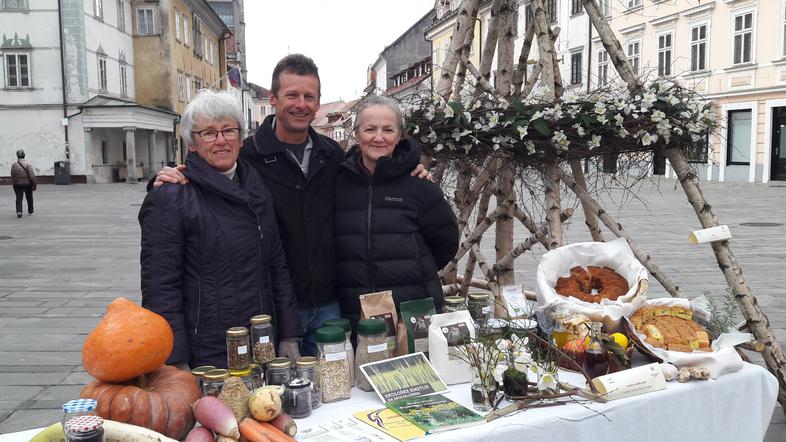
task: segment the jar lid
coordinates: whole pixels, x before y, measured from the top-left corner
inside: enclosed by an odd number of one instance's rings
[[[307,379],[303,378],[295,378],[287,384],[287,388],[294,389],[298,389],[305,388],[311,386],[311,381]]]
[[[506,328],[510,326],[510,322],[507,320],[497,318],[493,318],[486,321],[485,326],[490,329],[502,329]]]
[[[485,292],[471,292],[473,293],[469,293],[468,297],[473,300],[484,300],[489,298],[489,293]]]
[[[374,318],[369,319],[364,319],[359,321],[357,327],[357,333],[360,335],[370,335],[384,333],[387,331],[387,327],[386,322],[382,319]]]
[[[93,411],[97,405],[97,401],[94,399],[81,399],[71,400],[65,403],[62,408],[64,413],[79,413]]]
[[[207,381],[220,381],[224,380],[229,377],[230,374],[228,370],[224,369],[216,369],[206,372],[202,377]]]
[[[227,330],[226,335],[228,337],[240,337],[247,336],[248,334],[248,329],[245,327],[232,327]]]
[[[228,373],[232,376],[241,377],[246,377],[251,375],[251,367],[244,369],[232,370],[231,368]]]
[[[351,329],[350,320],[343,318],[338,318],[334,319],[330,319],[323,322],[322,327],[329,327],[333,326],[341,328],[346,332],[349,332]]]
[[[444,297],[444,304],[457,305],[462,304],[466,301],[465,300],[462,296],[448,296]]]
[[[335,343],[342,342],[346,339],[346,335],[344,329],[334,326],[324,326],[317,329],[315,335],[316,341],[319,343]]]
[[[83,433],[93,431],[103,426],[103,420],[100,416],[86,415],[76,417],[67,421],[65,425],[66,432],[73,433]]]
[[[290,359],[282,357],[277,357],[279,358],[274,358],[273,360],[268,362],[267,365],[268,368],[290,368],[291,366],[292,361]]]
[[[271,315],[263,314],[259,315],[257,315],[252,317],[250,320],[251,324],[254,325],[260,324],[269,323],[273,320],[272,319]]]
[[[252,361],[249,365],[248,369],[253,371],[256,370],[260,369],[260,364],[253,362]]]
[[[204,366],[200,366],[192,369],[191,372],[194,376],[198,377],[202,377],[208,371],[216,369],[216,367],[214,366],[206,365]]]
[[[314,367],[318,365],[319,361],[317,357],[309,356],[305,356],[297,359],[296,362],[297,367],[302,367],[306,368],[310,367]]]

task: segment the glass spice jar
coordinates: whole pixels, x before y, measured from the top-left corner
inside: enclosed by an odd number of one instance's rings
[[[322,326],[336,326],[342,328],[345,332],[345,347],[349,364],[352,369],[350,374],[351,378],[351,386],[356,386],[356,380],[354,372],[355,362],[355,353],[351,341],[351,325],[349,320],[344,318],[339,318],[337,319],[331,319],[324,322]]]
[[[65,433],[65,426],[66,422],[77,417],[91,415],[95,415],[95,410],[97,406],[97,401],[94,399],[75,399],[67,402],[63,405],[63,417],[61,420],[61,424]]]
[[[293,418],[304,418],[309,416],[312,412],[313,403],[312,396],[312,384],[310,380],[302,378],[295,378],[287,384],[284,395],[284,400],[282,406],[286,414]]]
[[[372,391],[373,387],[361,371],[360,366],[371,362],[375,362],[390,358],[390,352],[386,342],[387,327],[385,321],[381,319],[363,319],[358,322],[357,329],[357,351],[354,369],[358,388],[364,391]]]
[[[488,293],[482,292],[473,292],[468,295],[468,302],[467,300],[468,309],[473,320],[477,323],[482,323],[488,320],[491,314],[490,298]]]
[[[264,386],[264,377],[262,368],[259,364],[255,363],[251,363],[250,366],[251,373],[251,377],[253,388],[251,391]]]
[[[200,391],[202,391],[204,387],[204,382],[203,375],[207,372],[216,368],[215,366],[210,366],[206,365],[204,366],[200,366],[192,369],[190,373],[196,377]]]
[[[65,431],[66,441],[71,442],[104,442],[103,418],[98,416],[86,415],[68,420],[65,425]]]
[[[203,375],[204,380],[202,397],[209,396],[218,397],[223,387],[225,381],[230,375],[229,371],[225,369],[215,369],[207,372]]]
[[[249,341],[249,333],[247,328],[243,327],[233,327],[227,330],[226,335],[228,369],[233,370],[242,370],[247,368],[250,364]]]
[[[251,344],[253,348],[253,361],[259,364],[264,364],[272,360],[276,357],[275,352],[272,320],[271,315],[263,314],[254,316],[250,319],[251,325],[250,329],[251,337]]]
[[[460,296],[446,296],[443,301],[443,313],[449,313],[459,311],[463,311],[467,310],[466,303],[464,297]]]
[[[292,362],[287,358],[275,358],[267,364],[265,375],[266,385],[279,385],[284,386],[291,381],[292,376],[291,373],[291,368]]]
[[[322,402],[320,379],[319,372],[319,362],[318,358],[311,356],[305,356],[297,359],[296,362],[295,378],[302,378],[310,380],[312,384],[312,408],[315,409],[319,408]]]
[[[253,393],[254,387],[252,376],[252,371],[250,366],[243,370],[229,370],[230,376],[234,376],[240,378],[243,383],[249,391]]]
[[[342,328],[329,326],[317,329],[315,338],[317,343],[319,355],[322,399],[323,403],[327,403],[349,399],[351,394],[351,374],[352,368],[349,363],[345,345],[345,334]]]

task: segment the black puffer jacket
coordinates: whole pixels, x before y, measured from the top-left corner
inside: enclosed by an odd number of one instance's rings
[[[274,116],[268,116],[252,137],[246,139],[240,153],[241,157],[249,161],[261,176],[272,195],[279,226],[279,230],[300,308],[319,307],[335,301],[334,291],[335,281],[333,229],[333,203],[335,182],[344,153],[337,143],[309,128],[309,136],[313,142],[308,176],[304,176],[299,166],[286,152],[286,147],[276,138],[272,124]]]
[[[187,362],[192,366],[207,365],[226,367],[225,331],[232,326],[248,326],[251,317],[261,313],[274,315],[279,338],[302,336],[303,331],[288,270],[279,238],[271,197],[258,174],[242,159],[238,159],[239,186],[221,174],[196,155],[191,153],[186,162],[189,185],[165,185],[149,192],[139,212],[139,220],[142,230],[141,271],[142,305],[166,318],[175,333],[175,345],[168,364]]]
[[[432,297],[438,309],[442,304],[442,291],[437,271],[446,265],[457,251],[459,236],[456,218],[450,206],[437,185],[409,175],[419,162],[420,148],[414,140],[402,140],[396,147],[392,158],[382,158],[378,161],[374,175],[370,177],[359,163],[360,151],[358,146],[353,147],[347,154],[336,185],[336,211],[337,291],[343,316],[355,322],[360,316],[359,294],[392,289],[397,308],[402,301]]]

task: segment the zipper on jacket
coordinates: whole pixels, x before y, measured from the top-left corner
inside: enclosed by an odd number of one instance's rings
[[[201,309],[201,288],[200,283],[201,282],[197,281],[197,308],[195,324],[194,331],[194,335],[198,337],[198,331],[199,321]]]
[[[377,292],[374,279],[373,264],[371,244],[372,207],[373,187],[369,182],[368,187],[368,195],[367,218],[367,248],[368,252],[367,257],[368,275],[371,286],[371,292]]]
[[[259,312],[264,314],[264,300],[262,292],[262,282],[261,277],[262,267],[261,262],[263,234],[258,214],[250,203],[248,207],[254,215],[256,221],[258,233],[257,262],[257,267],[256,271],[257,279],[257,289],[260,303]],[[275,321],[275,314],[272,314],[273,317]],[[275,310],[274,306],[273,310]]]

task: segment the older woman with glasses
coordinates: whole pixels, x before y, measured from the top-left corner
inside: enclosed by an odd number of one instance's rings
[[[238,102],[228,93],[203,90],[188,104],[181,118],[181,135],[190,152],[186,161],[189,185],[164,185],[149,192],[139,213],[142,235],[141,270],[143,306],[162,315],[172,327],[175,337],[174,349],[167,363],[175,365],[227,367],[225,332],[233,326],[249,326],[251,316],[265,314],[272,315],[279,340],[279,353],[289,357],[298,357],[298,338],[303,332],[290,277],[280,240],[271,196],[256,171],[246,162],[238,157],[241,141],[242,111]]]

